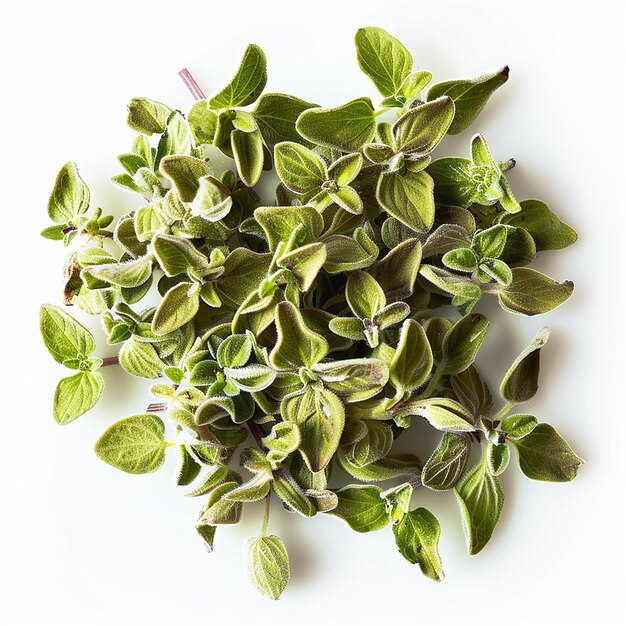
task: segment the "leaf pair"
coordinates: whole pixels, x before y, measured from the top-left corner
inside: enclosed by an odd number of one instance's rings
[[[57,423],[63,425],[68,424],[92,408],[98,400],[104,387],[104,380],[101,374],[97,371],[103,360],[91,356],[95,350],[95,344],[92,334],[74,319],[59,308],[51,305],[43,305],[40,310],[40,329],[46,347],[56,361],[71,369],[80,370],[77,374],[61,379],[57,385],[54,396],[53,415]]]

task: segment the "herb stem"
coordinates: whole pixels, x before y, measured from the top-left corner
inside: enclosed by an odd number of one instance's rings
[[[185,84],[194,98],[197,100],[205,99],[205,95],[189,71],[185,67],[178,72],[178,74]]]
[[[119,365],[119,357],[117,356],[113,356],[109,357],[105,357],[102,359],[102,363],[101,367],[104,367],[114,365]]]
[[[508,414],[514,405],[514,403],[512,402],[508,402],[491,418],[494,422],[499,420]]]
[[[265,497],[265,501],[264,514],[260,535],[262,537],[266,535],[269,521],[270,507],[271,497],[269,492]]]
[[[146,411],[152,413],[156,413],[164,411],[167,409],[167,403],[150,403],[147,408]]]

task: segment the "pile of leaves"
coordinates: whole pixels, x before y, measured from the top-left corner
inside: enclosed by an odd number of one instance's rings
[[[187,71],[180,72],[197,99],[186,115],[148,97],[130,100],[127,123],[138,132],[130,151],[117,157],[123,170],[112,182],[139,196],[141,206],[116,219],[90,206],[90,191],[72,162],[59,171],[47,208],[53,224],[41,234],[71,247],[64,269],[64,303],[101,317],[108,344],[119,346],[119,358],[98,359],[93,335],[60,307],[43,305],[40,330],[53,359],[75,372],[58,383],[54,398],[54,419],[66,425],[93,407],[104,387],[100,366],[118,364],[131,376],[157,380],[150,389],[159,400],[145,411],[111,424],[94,446],[102,461],[131,474],[159,470],[168,449],[179,458],[175,482],[203,502],[195,527],[210,550],[218,527],[238,523],[246,503],[266,500],[261,533],[248,544],[251,579],[263,594],[278,599],[289,579],[289,561],[283,541],[267,532],[271,499],[308,518],[322,512],[340,518],[359,533],[391,526],[399,553],[434,581],[444,578],[438,552],[439,522],[426,508],[412,506],[422,489],[454,492],[471,555],[487,545],[505,500],[498,476],[507,468],[512,448],[522,472],[532,480],[572,481],[581,461],[551,426],[516,410],[537,392],[541,350],[549,335],[543,328],[503,376],[497,408],[474,363],[490,323],[473,309],[483,296],[495,295],[504,310],[525,315],[543,314],[562,304],[573,292],[572,282],[558,282],[528,267],[539,252],[564,248],[575,242],[577,234],[539,200],[517,200],[506,176],[516,162],[496,160],[481,133],[469,140],[469,158],[431,156],[446,135],[465,131],[509,75],[508,67],[478,78],[432,83],[429,71],[414,71],[410,51],[381,28],[360,28],[355,37],[358,64],[383,97],[376,109],[367,96],[327,109],[284,93],[262,93],[267,79],[265,54],[250,44],[231,83],[208,100]],[[408,429],[440,431],[440,440],[425,462],[393,446]],[[261,199],[253,187],[266,178],[276,181],[275,197]],[[217,172],[212,163],[218,150],[233,164]]]

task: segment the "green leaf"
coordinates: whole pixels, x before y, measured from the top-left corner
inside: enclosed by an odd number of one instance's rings
[[[447,97],[443,97],[411,109],[402,115],[392,126],[392,134],[396,151],[411,154],[428,154],[435,148],[445,135],[454,117],[454,105],[451,99]]]
[[[382,289],[375,279],[367,273],[360,270],[349,273],[346,285],[345,294],[347,302],[355,316],[361,319],[372,319],[377,312],[386,306],[386,298]]]
[[[529,478],[534,480],[554,482],[567,482],[574,479],[582,460],[572,450],[565,440],[559,436],[553,427],[547,424],[538,424],[531,432],[518,439],[511,442],[516,450],[521,471]]]
[[[433,179],[425,172],[414,173],[407,170],[403,172],[392,172],[380,174],[376,190],[376,197],[381,206],[387,213],[415,231],[422,232],[430,229],[434,222],[435,210],[433,191]]]
[[[405,415],[415,415],[423,417],[435,428],[442,431],[455,432],[472,432],[476,430],[473,421],[473,417],[468,413],[466,409],[453,400],[445,398],[430,398],[426,399],[409,400],[405,406],[400,405],[401,409],[396,412],[398,416]]]
[[[135,339],[132,336],[124,345],[120,351],[119,357],[120,363],[124,370],[130,374],[142,378],[153,379],[159,376],[165,366],[152,344]]]
[[[78,322],[57,306],[46,304],[40,307],[40,329],[43,340],[49,352],[56,361],[60,363],[68,359],[87,357],[95,351],[95,344],[92,334]]]
[[[190,109],[187,118],[192,133],[195,140],[196,145],[212,144],[217,127],[217,121],[218,115],[210,109],[208,101],[204,99],[195,102]]]
[[[261,207],[255,209],[254,217],[263,230],[268,241],[270,250],[275,250],[281,241],[287,242],[296,228],[302,224],[306,227],[301,233],[302,240],[297,242],[301,245],[314,241],[321,233],[324,227],[324,221],[319,211],[311,206],[306,205],[302,206],[283,206]]]
[[[152,135],[154,132],[160,134],[164,132],[167,121],[172,111],[169,107],[159,102],[146,98],[133,98],[128,105],[128,115],[127,122],[130,128],[146,135]]]
[[[281,142],[274,147],[274,160],[277,173],[287,188],[297,193],[306,193],[321,186],[327,178],[326,167],[321,157],[305,147],[294,142]]]
[[[97,402],[104,386],[104,381],[100,372],[82,371],[78,373],[60,380],[55,391],[53,409],[53,415],[56,422],[61,425],[68,424],[91,409]]]
[[[257,184],[262,174],[264,163],[264,150],[261,135],[258,130],[251,132],[245,132],[241,130],[234,129],[231,134],[231,146],[237,170],[242,181],[247,187],[251,187]]]
[[[335,181],[339,186],[349,185],[357,176],[361,170],[363,165],[363,156],[359,153],[351,153],[337,159],[328,169],[328,178]]]
[[[164,440],[164,425],[161,419],[151,414],[139,414],[121,420],[111,425],[101,436],[95,444],[95,451],[99,458],[108,464],[130,474],[143,474],[153,472],[159,469],[164,461],[165,451],[169,444]]]
[[[515,414],[507,417],[500,425],[500,430],[505,433],[507,440],[515,439],[513,440],[520,439],[530,433],[537,425],[538,421],[534,416],[526,414]]]
[[[476,254],[469,248],[465,247],[451,249],[443,255],[442,261],[445,266],[456,271],[471,272],[478,268]]]
[[[488,542],[499,519],[504,501],[504,494],[497,477],[491,475],[488,469],[486,447],[484,447],[480,461],[466,475],[455,489],[455,494],[461,509],[462,519],[469,554],[474,555],[481,551]]]
[[[417,508],[409,513],[405,514],[393,527],[397,547],[404,558],[411,563],[419,565],[420,569],[424,575],[436,581],[441,581],[444,576],[438,551],[438,544],[440,533],[440,524],[433,514],[424,508]]]
[[[396,389],[403,392],[418,389],[428,378],[432,369],[433,361],[433,354],[426,334],[422,326],[415,320],[406,320],[403,324],[395,353],[390,365],[390,380]]]
[[[298,426],[292,422],[277,422],[272,428],[271,432],[262,439],[262,445],[268,450],[267,459],[274,471],[286,460],[288,456],[298,448],[301,442],[300,432]]]
[[[313,365],[312,370],[324,383],[325,387],[337,395],[346,403],[364,400],[378,393],[386,383],[389,377],[389,371],[385,362],[379,359],[363,358],[355,358]]]
[[[163,297],[157,309],[151,324],[152,332],[160,336],[165,335],[176,330],[194,318],[199,309],[199,293],[196,289],[193,293],[189,293],[193,287],[192,283],[184,282],[176,285],[169,290]]]
[[[324,243],[318,242],[303,246],[281,256],[278,262],[279,266],[290,270],[294,277],[299,290],[304,293],[309,290],[313,284],[320,270],[326,261],[326,247]]]
[[[248,571],[251,582],[261,594],[273,600],[277,600],[288,584],[290,573],[288,553],[282,541],[275,535],[260,537],[250,540],[247,547],[248,557]]]
[[[176,474],[176,485],[181,486],[186,486],[193,482],[199,474],[201,470],[201,466],[188,451],[185,445],[178,445],[179,456],[179,462]]]
[[[419,475],[422,469],[418,458],[411,454],[402,454],[390,455],[373,463],[363,466],[359,466],[351,460],[344,450],[341,447],[337,452],[336,458],[342,469],[352,476],[359,480],[368,482],[375,481],[382,481],[402,477]]]
[[[191,205],[191,213],[209,222],[216,222],[221,220],[228,215],[232,207],[232,198],[228,189],[220,181],[210,176],[205,176],[199,180],[199,186],[198,191]]]
[[[423,467],[421,476],[422,484],[430,489],[440,491],[450,489],[455,486],[465,470],[469,456],[471,446],[467,438],[453,433],[444,433],[437,447]]]
[[[82,275],[92,277],[110,284],[122,287],[137,287],[145,283],[150,277],[152,273],[152,259],[149,255],[135,260],[91,266],[83,270]]]
[[[248,336],[244,334],[236,334],[228,337],[221,342],[217,350],[217,360],[220,366],[233,368],[240,367],[246,364],[251,356],[253,346],[252,342]]]
[[[480,258],[489,257],[496,259],[501,255],[506,245],[507,229],[499,223],[485,230],[479,231],[473,236],[472,247],[476,253]]]
[[[334,274],[339,272],[355,270],[360,268],[369,267],[378,255],[379,251],[378,247],[368,235],[364,228],[358,227],[354,232],[353,237],[341,235],[334,235],[324,240],[326,247],[327,257],[323,268],[329,273]]]
[[[312,472],[318,472],[325,468],[331,460],[337,449],[343,431],[345,416],[344,406],[338,397],[330,391],[325,389],[318,390],[307,386],[302,393],[283,400],[281,404],[281,414],[283,420],[296,423],[301,433],[301,440],[300,451],[307,465]]]
[[[65,235],[64,229],[65,227],[64,223],[59,225],[56,225],[45,228],[40,232],[40,236],[47,239],[51,240],[60,241],[64,239]]]
[[[252,502],[260,500],[266,497],[270,491],[272,479],[271,474],[263,473],[257,473],[256,475],[231,491],[224,496],[225,500],[240,502]]]
[[[169,115],[165,130],[160,139],[157,148],[157,152],[155,160],[155,165],[159,164],[162,158],[168,155],[190,154],[193,147],[193,136],[187,120],[176,110]]]
[[[278,338],[276,343],[270,354],[270,363],[278,370],[296,370],[302,367],[310,367],[323,359],[329,351],[328,343],[324,337],[307,328],[299,310],[289,302],[285,301],[278,304],[275,311],[275,319]]]
[[[490,473],[494,476],[498,476],[506,470],[510,460],[510,451],[508,447],[505,443],[497,444],[490,443],[488,445],[488,450],[487,454],[488,458],[488,465]]]
[[[329,191],[328,194],[332,201],[347,212],[357,215],[363,213],[363,201],[357,192],[351,186],[344,186],[334,191]]]
[[[287,505],[288,509],[298,513],[305,517],[312,517],[317,513],[317,509],[302,489],[290,475],[285,472],[276,472],[272,486],[277,496]],[[303,462],[303,467],[307,470]]]
[[[229,108],[249,105],[256,101],[262,92],[267,82],[266,57],[260,47],[251,43],[246,49],[239,67],[235,75],[228,85],[210,99],[210,107],[214,109]]]
[[[419,240],[414,237],[403,241],[390,250],[386,256],[372,265],[369,269],[369,273],[374,277],[381,286],[388,300],[394,301],[404,299],[412,295],[422,256],[422,250]]]
[[[216,526],[205,524],[196,524],[196,530],[203,540],[206,548],[207,552],[211,553],[213,550],[214,539],[216,531]]]
[[[537,251],[563,249],[575,243],[578,237],[574,229],[563,222],[552,212],[546,204],[538,200],[525,200],[520,203],[522,209],[516,214],[504,213],[500,219],[502,224],[523,228],[530,233],[536,245]]]
[[[448,132],[453,135],[461,132],[470,125],[483,109],[492,93],[508,80],[509,72],[509,67],[505,66],[499,70],[493,73],[467,80],[453,80],[435,84],[428,90],[427,100],[430,101],[445,95],[449,96],[455,103],[455,116]]]
[[[61,169],[57,175],[53,189],[48,201],[48,215],[55,224],[64,225],[74,218],[85,213],[89,207],[90,197],[89,189],[80,176],[76,163],[68,162]]]
[[[206,256],[197,250],[195,246],[187,239],[171,235],[161,234],[156,234],[152,241],[152,248],[156,258],[161,268],[167,276],[172,277],[186,272],[191,269],[198,273],[205,273],[209,268],[209,264]]]
[[[252,114],[257,123],[265,145],[271,152],[277,143],[284,141],[303,142],[296,129],[296,120],[303,111],[318,106],[293,96],[279,93],[268,93],[261,96]]]
[[[238,523],[241,517],[242,507],[242,502],[226,499],[227,494],[238,487],[238,483],[232,480],[216,487],[212,491],[198,522],[203,524],[216,525],[226,525]]]
[[[364,327],[362,321],[353,317],[335,317],[329,321],[329,329],[334,333],[341,337],[344,337],[348,339],[358,340],[364,338]]]
[[[437,203],[467,208],[480,197],[477,179],[478,169],[470,160],[458,157],[446,157],[434,161],[427,167],[428,174],[433,178]]]
[[[483,314],[468,314],[455,323],[443,339],[443,354],[441,366],[441,371],[445,374],[457,374],[468,368],[474,361],[489,327],[489,322]]]
[[[226,257],[223,274],[217,280],[217,285],[222,293],[238,305],[242,303],[249,293],[257,289],[260,283],[267,275],[272,258],[272,254],[259,254],[245,248],[236,248]]]
[[[537,391],[540,368],[540,355],[541,349],[549,339],[549,329],[543,328],[515,360],[505,375],[500,386],[500,394],[506,401],[517,403],[525,402],[533,398]]]
[[[390,425],[381,421],[366,419],[359,422],[360,425],[365,427],[366,433],[364,437],[352,444],[349,454],[350,460],[356,465],[360,467],[368,466],[386,457],[390,450],[393,443],[393,432]]]
[[[366,27],[358,29],[355,36],[357,59],[360,68],[372,81],[382,96],[391,96],[399,90],[403,82],[411,71],[413,64],[411,55],[404,45],[384,30],[377,27]]]
[[[492,409],[493,401],[490,391],[485,382],[483,382],[477,370],[473,365],[460,372],[450,377],[450,382],[453,390],[456,396],[463,405],[476,417],[485,415]]]
[[[180,198],[184,202],[192,202],[197,194],[199,187],[199,179],[205,176],[211,176],[213,173],[213,168],[205,160],[186,155],[172,155],[162,158],[158,169],[172,182],[178,193]]]
[[[337,507],[327,513],[345,521],[355,532],[364,533],[379,530],[385,527],[389,522],[389,518],[384,501],[381,497],[381,489],[375,486],[359,485],[349,485],[335,491],[338,499]]]
[[[485,259],[479,266],[479,271],[478,276],[479,280],[483,280],[482,276],[485,276],[489,280],[493,280],[505,287],[511,283],[512,279],[512,272],[508,265],[499,259]]]
[[[299,117],[296,124],[296,128],[300,135],[314,143],[346,152],[356,152],[365,144],[372,140],[376,127],[376,121],[372,104],[368,98],[359,98],[334,108],[315,108],[304,111]]]

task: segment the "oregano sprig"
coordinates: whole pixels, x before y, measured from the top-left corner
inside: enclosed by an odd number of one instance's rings
[[[218,528],[239,523],[245,508],[264,502],[259,533],[246,544],[249,578],[260,593],[275,601],[283,593],[291,575],[286,544],[270,532],[272,500],[302,517],[330,514],[361,534],[390,527],[398,552],[432,581],[445,577],[439,552],[440,521],[421,505],[423,490],[455,493],[470,555],[483,549],[494,532],[506,499],[499,479],[515,456],[522,474],[534,480],[562,482],[574,479],[581,461],[555,429],[517,406],[532,400],[539,387],[540,355],[549,335],[544,328],[504,374],[496,403],[475,362],[490,324],[474,307],[484,295],[495,295],[503,310],[525,315],[544,314],[565,302],[574,290],[571,281],[558,282],[529,267],[539,252],[567,248],[578,235],[540,200],[516,198],[509,175],[516,160],[492,153],[482,133],[468,140],[468,157],[444,156],[446,137],[470,127],[495,91],[509,79],[508,66],[475,78],[433,83],[431,72],[415,70],[411,51],[383,29],[365,26],[355,34],[356,60],[381,98],[375,106],[370,93],[324,107],[284,93],[266,93],[267,60],[259,45],[249,44],[231,81],[208,98],[186,69],[179,74],[196,100],[186,113],[144,96],[130,99],[127,124],[139,134],[118,158],[121,170],[112,183],[140,198],[140,207],[115,219],[91,207],[91,194],[75,163],[63,165],[52,188],[44,237],[63,241],[69,252],[64,267],[63,303],[100,318],[107,345],[119,347],[118,357],[99,359],[93,334],[62,308],[47,304],[41,307],[41,334],[51,357],[76,373],[61,379],[54,394],[53,417],[65,425],[94,407],[105,385],[99,366],[116,363],[130,376],[149,380],[156,401],[143,412],[112,423],[94,445],[97,456],[110,465],[132,475],[158,471],[168,455],[176,455],[175,483],[202,503],[194,526],[209,551],[213,550]],[[437,430],[437,443],[424,463],[412,452],[398,453],[396,442],[405,430],[420,433]],[[275,176],[276,195],[262,198],[254,187],[265,176]],[[226,167],[215,166],[216,151],[230,159]]]

